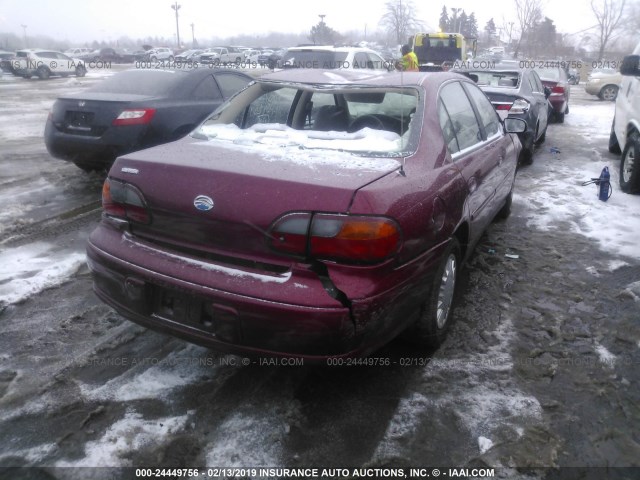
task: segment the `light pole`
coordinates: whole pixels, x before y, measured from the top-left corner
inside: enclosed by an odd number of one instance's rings
[[[182,7],[177,2],[176,0],[175,3],[170,7],[175,11],[176,23],[176,31],[177,47],[180,48],[179,26],[178,19],[178,10]]]
[[[192,47],[194,48],[196,47],[196,43],[194,29],[194,23],[191,23],[190,26],[191,26],[192,34]]]
[[[27,35],[26,33],[27,25],[22,24],[21,26],[23,29],[23,33],[25,48],[29,47],[28,46],[27,41]]]

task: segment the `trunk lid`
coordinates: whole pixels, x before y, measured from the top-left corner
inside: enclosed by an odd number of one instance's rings
[[[152,216],[151,225],[132,225],[132,232],[149,241],[184,249],[197,255],[221,254],[235,257],[272,259],[275,255],[268,246],[268,229],[274,220],[286,213],[296,211],[348,212],[354,193],[360,188],[398,169],[401,162],[391,158],[370,158],[337,151],[302,149],[294,146],[262,145],[257,146],[230,144],[215,140],[204,141],[188,137],[176,142],[126,155],[118,159],[110,171],[110,177],[119,179],[137,187],[144,197]]]
[[[55,102],[52,109],[52,120],[57,129],[66,133],[99,137],[111,126],[113,122],[123,110],[150,100],[154,98],[147,95],[86,92],[80,97],[62,97]]]

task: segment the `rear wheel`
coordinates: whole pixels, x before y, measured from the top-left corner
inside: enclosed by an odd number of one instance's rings
[[[558,123],[564,123],[565,117],[565,112],[559,113],[556,112],[555,116],[557,124]]]
[[[75,72],[76,76],[79,77],[84,77],[86,74],[86,69],[81,65],[80,65],[76,67]]]
[[[636,136],[634,137],[630,137],[622,153],[620,169],[620,186],[622,191],[627,193],[634,194],[640,193],[640,139]]]
[[[49,78],[51,73],[49,69],[47,67],[41,66],[37,69],[36,73],[39,78],[43,80]]]
[[[605,101],[615,101],[617,96],[618,91],[618,87],[614,85],[606,85],[606,86],[602,88],[599,94],[599,98]]]
[[[451,321],[453,301],[458,272],[461,260],[460,247],[458,240],[452,237],[448,246],[444,253],[440,264],[433,279],[428,295],[416,324],[409,328],[407,337],[412,341],[426,347],[435,348],[441,345],[445,340]]]

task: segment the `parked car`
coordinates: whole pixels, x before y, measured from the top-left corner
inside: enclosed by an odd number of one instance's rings
[[[60,52],[50,50],[38,49],[17,50],[15,59],[11,61],[11,66],[14,74],[28,79],[35,75],[42,79],[47,79],[53,75],[67,76],[72,74],[81,77],[85,76],[87,71],[85,63],[82,59],[74,58],[68,56]]]
[[[153,48],[147,51],[145,60],[153,62],[164,61],[172,62],[174,59],[174,54],[172,50],[166,47],[156,47],[158,48]]]
[[[381,56],[372,50],[360,47],[305,46],[289,48],[282,59],[282,68],[351,69],[388,70],[390,64]]]
[[[601,100],[610,101],[615,101],[622,81],[622,75],[617,71],[613,69],[599,69],[591,72],[588,77],[585,86],[585,91],[590,94],[598,96]]]
[[[266,49],[261,51],[257,58],[257,61],[260,66],[268,66],[269,62],[269,58],[273,53],[274,55],[274,50],[268,49]]]
[[[15,53],[6,51],[0,50],[0,70],[5,71],[3,72],[11,73],[13,70],[11,63],[15,56]]]
[[[88,240],[87,255],[97,295],[124,316],[145,326],[223,351],[246,354],[299,356],[316,361],[326,357],[366,355],[409,328],[408,337],[424,345],[440,345],[450,325],[453,296],[460,268],[493,217],[509,213],[520,145],[517,136],[505,132],[523,130],[527,125],[520,119],[501,120],[485,95],[471,80],[453,73],[371,75],[369,71],[293,69],[261,77],[221,107],[191,135],[173,143],[119,157],[111,168],[103,189],[103,218]]]
[[[82,56],[92,52],[94,50],[88,47],[74,47],[76,48],[71,48],[64,51],[63,53],[71,57],[76,57],[81,58]]]
[[[212,47],[200,55],[199,61],[204,64],[220,65],[221,64],[225,65],[232,64],[240,64],[244,58],[244,53],[236,48],[230,47]]]
[[[236,72],[203,69],[189,70],[133,69],[115,74],[92,87],[81,92],[58,98],[53,106],[45,128],[45,144],[50,154],[54,157],[73,162],[79,167],[86,170],[96,170],[108,168],[115,158],[119,155],[178,139],[191,131],[217,107],[252,80],[249,76]]]
[[[520,69],[497,65],[493,69],[481,70],[460,70],[460,72],[472,78],[488,97],[502,119],[508,117],[523,119],[527,124],[527,131],[518,134],[523,147],[521,153],[521,162],[525,164],[532,163],[535,146],[545,141],[548,119],[548,98],[551,90],[546,90],[534,69]]]
[[[549,120],[560,123],[564,122],[565,115],[569,113],[570,86],[568,80],[568,76],[565,70],[561,68],[542,68],[536,70],[544,86],[549,88],[551,91],[549,98],[550,109],[549,110]]]
[[[119,50],[108,47],[100,49],[88,53],[82,54],[81,58],[88,62],[107,62],[120,64],[129,63],[133,63],[135,58],[133,53],[128,52],[124,50]]]
[[[199,55],[205,50],[199,49],[189,49],[177,55],[176,54],[174,59],[176,63],[188,63],[186,62],[194,63],[199,57]]]
[[[609,151],[613,153],[621,153],[620,175],[619,179],[620,187],[624,192],[640,194],[640,42],[632,54],[624,57],[620,72],[623,77],[620,90],[616,99],[615,112],[609,143]]]

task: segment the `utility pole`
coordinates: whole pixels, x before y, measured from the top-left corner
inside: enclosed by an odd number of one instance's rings
[[[23,24],[21,26],[23,29],[23,33],[25,48],[29,47],[28,46],[27,41],[27,35],[26,33],[27,25]]]
[[[178,14],[178,10],[182,7],[177,2],[176,0],[175,3],[170,7],[175,11],[176,23],[176,31],[177,47],[180,48],[179,25],[178,20],[179,15]]]
[[[196,44],[195,38],[194,27],[194,23],[192,23],[190,24],[192,31],[192,47],[195,48]]]

